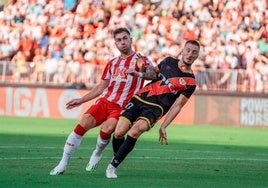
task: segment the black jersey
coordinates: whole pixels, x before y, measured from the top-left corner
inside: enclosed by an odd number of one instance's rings
[[[192,95],[196,88],[196,84],[195,77],[193,73],[183,72],[178,66],[179,60],[171,57],[167,57],[159,63],[158,67],[159,71],[157,75],[157,79],[152,81],[139,91],[137,94],[142,100],[146,101],[160,105],[163,109],[165,114],[170,108],[175,101],[179,96],[181,94],[188,98]]]

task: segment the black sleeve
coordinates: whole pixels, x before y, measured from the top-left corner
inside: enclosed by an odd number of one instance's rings
[[[171,57],[167,57],[160,61],[159,65],[158,63],[158,68],[161,69],[161,66],[169,62],[170,62]]]
[[[190,85],[186,87],[188,88],[181,93],[181,94],[185,96],[185,97],[189,99],[190,97],[194,92],[196,88],[196,85]]]

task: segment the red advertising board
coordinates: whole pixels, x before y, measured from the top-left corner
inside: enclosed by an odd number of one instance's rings
[[[268,127],[268,99],[265,97],[245,97],[237,96],[197,95],[193,95],[173,122],[175,124],[193,124],[216,125],[231,125],[254,126],[261,126]],[[86,90],[62,89],[23,87],[0,87],[0,115],[5,116],[21,116],[36,117],[59,118],[79,118],[95,100],[90,101],[76,108],[69,110],[65,109],[66,102],[74,98],[78,98],[89,92]],[[164,116],[160,121],[163,121]]]

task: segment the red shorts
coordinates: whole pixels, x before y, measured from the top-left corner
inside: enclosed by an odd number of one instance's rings
[[[95,104],[90,107],[85,113],[86,114],[91,114],[96,120],[96,124],[97,126],[101,124],[106,120],[109,118],[114,118],[118,120],[121,112],[122,110],[122,106],[121,108],[118,104],[110,102],[107,100],[103,98],[101,98],[97,100]]]

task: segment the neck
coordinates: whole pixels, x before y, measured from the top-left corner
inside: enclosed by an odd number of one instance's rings
[[[131,50],[126,53],[121,53],[121,57],[124,58],[125,58],[133,54],[134,52],[135,51]]]
[[[184,61],[180,61],[178,62],[178,66],[183,72],[187,72],[192,73],[191,65],[189,65],[183,62]]]

